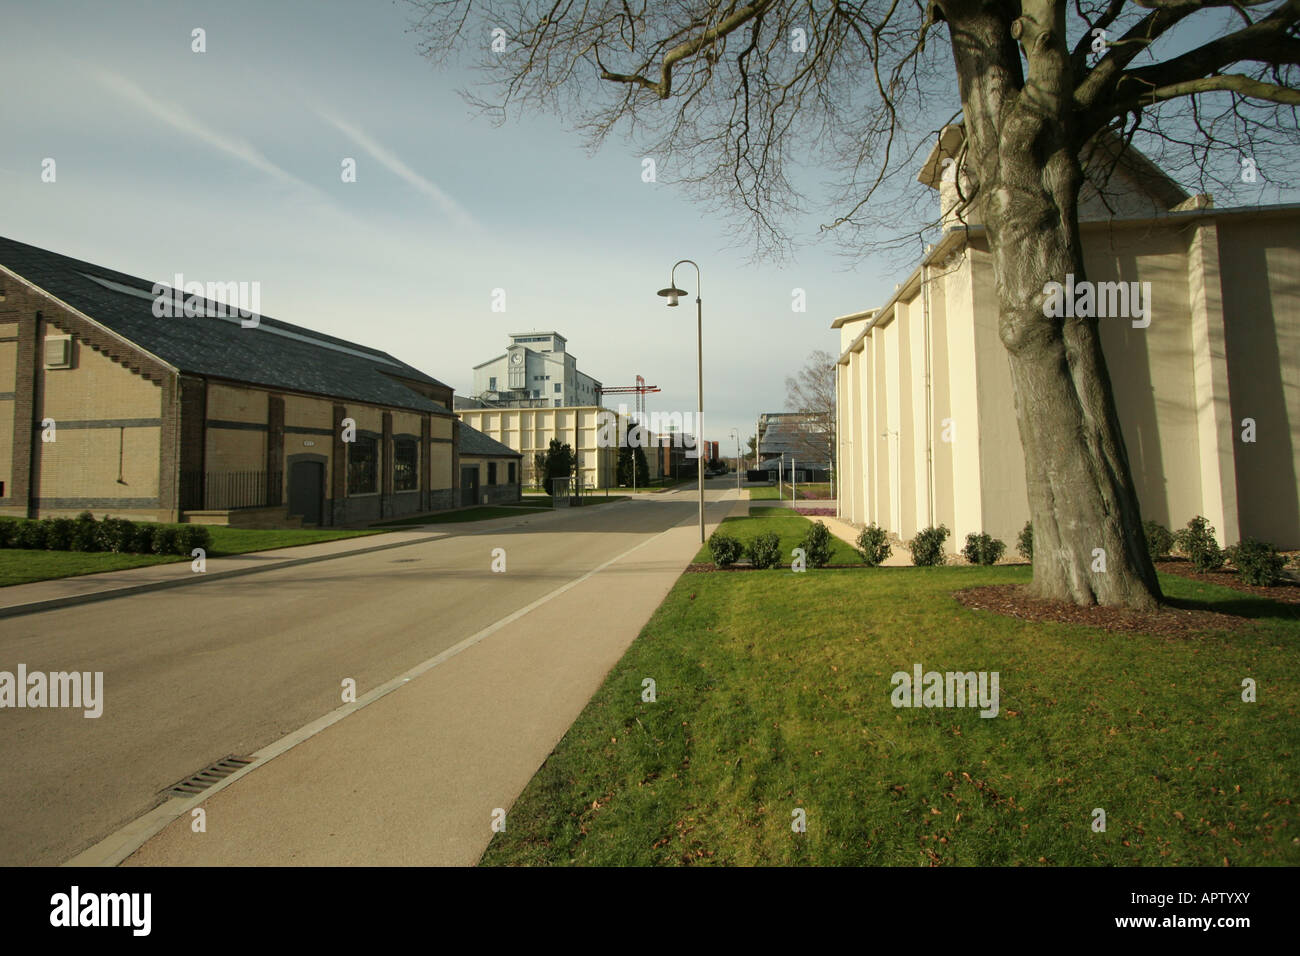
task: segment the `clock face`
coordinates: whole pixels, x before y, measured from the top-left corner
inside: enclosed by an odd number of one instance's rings
[[[511,364],[518,365],[522,363],[523,357],[521,353],[516,353],[511,356]]]

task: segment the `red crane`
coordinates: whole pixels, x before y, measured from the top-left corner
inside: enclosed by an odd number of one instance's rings
[[[632,386],[601,387],[597,389],[598,395],[598,404],[604,395],[615,394],[636,394],[635,410],[639,421],[643,418],[645,413],[645,394],[661,392],[659,386],[649,386],[645,384],[644,376],[636,375],[636,385]]]

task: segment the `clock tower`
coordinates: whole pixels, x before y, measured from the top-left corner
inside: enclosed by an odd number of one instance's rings
[[[526,349],[521,346],[512,346],[507,353],[508,385],[509,389],[527,389],[526,368]]]

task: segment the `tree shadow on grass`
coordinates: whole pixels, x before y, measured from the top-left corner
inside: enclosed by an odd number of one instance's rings
[[[1166,596],[1163,603],[1176,609],[1195,611],[1206,611],[1259,620],[1300,621],[1300,606],[1287,604],[1263,598],[1243,597],[1203,599]]]

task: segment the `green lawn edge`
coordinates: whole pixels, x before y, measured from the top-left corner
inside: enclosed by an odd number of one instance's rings
[[[951,595],[965,587],[1029,581],[1028,566],[861,569],[684,574],[519,797],[483,855],[481,865],[1300,865],[1300,836],[1295,815],[1300,694],[1292,677],[1300,664],[1300,609],[1182,577],[1161,575],[1166,595],[1192,605],[1254,619],[1239,631],[1178,638],[1112,633],[1081,626],[1028,622],[964,608]],[[975,710],[892,707],[890,676],[919,662],[927,670],[999,671],[1000,715],[984,720]],[[1242,679],[1256,681],[1258,701],[1243,702]],[[792,831],[795,810],[806,813],[807,832]],[[1093,830],[1098,808],[1107,815],[1104,832]],[[642,699],[652,678],[656,700]]]

